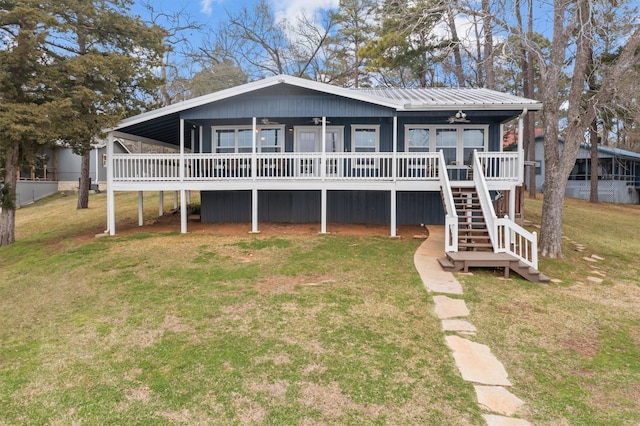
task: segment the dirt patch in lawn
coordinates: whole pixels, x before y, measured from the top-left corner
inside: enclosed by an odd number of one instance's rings
[[[247,222],[235,223],[224,223],[210,224],[200,222],[199,218],[190,217],[187,226],[188,232],[196,234],[213,234],[229,236],[235,236],[246,235],[251,232],[251,223]],[[128,235],[134,233],[148,232],[155,233],[180,232],[180,214],[167,214],[156,219],[148,221],[141,227],[131,224],[116,226],[116,232],[121,235]],[[296,235],[318,235],[321,229],[320,223],[303,223],[299,224],[264,222],[259,222],[259,234],[265,236]],[[390,225],[329,223],[327,229],[328,234],[355,236],[390,236]],[[397,227],[397,236],[401,238],[425,238],[427,234],[424,229],[418,225],[404,225]]]

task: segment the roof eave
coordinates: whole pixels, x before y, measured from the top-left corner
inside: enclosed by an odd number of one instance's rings
[[[436,105],[432,104],[423,104],[419,105],[411,104],[406,104],[399,110],[404,111],[430,111],[453,110],[458,110],[463,109],[485,111],[497,111],[501,110],[516,111],[540,111],[543,105],[541,103],[525,104],[461,104],[453,103],[451,104],[440,104]]]

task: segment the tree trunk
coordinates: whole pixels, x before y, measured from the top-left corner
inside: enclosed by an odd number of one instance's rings
[[[90,151],[86,151],[82,156],[81,169],[78,193],[78,198],[77,209],[83,209],[88,208],[89,197],[90,181]]]
[[[459,87],[465,87],[465,81],[460,50],[460,41],[458,37],[455,22],[454,12],[450,2],[448,4],[448,20],[449,28],[451,32],[451,39],[453,44],[453,48],[455,67],[455,74],[458,81]]]
[[[0,205],[0,247],[12,244],[15,240],[15,220],[16,198],[16,190],[18,167],[19,151],[17,146],[8,146],[5,152],[6,156],[6,164],[4,176],[4,183]]]
[[[540,254],[545,257],[556,258],[563,257],[561,244],[562,238],[562,222],[564,195],[566,183],[560,176],[550,179],[549,176],[553,173],[559,175],[561,170],[554,170],[552,173],[546,172],[544,199],[544,207],[542,211],[541,228],[545,231],[540,234]]]
[[[495,90],[495,73],[493,65],[493,40],[491,14],[491,10],[489,0],[482,0],[483,20],[484,44],[484,48],[483,63],[485,72],[486,82],[485,87],[489,89]]]
[[[597,119],[594,119],[591,124],[589,131],[589,137],[591,146],[590,153],[591,164],[590,167],[590,203],[599,203],[598,194],[599,179],[598,172],[598,144],[597,123]]]

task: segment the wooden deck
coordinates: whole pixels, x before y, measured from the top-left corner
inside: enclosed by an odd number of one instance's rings
[[[504,277],[509,278],[511,270],[526,279],[533,282],[548,282],[549,278],[536,269],[529,266],[518,260],[517,258],[506,253],[497,253],[485,251],[464,251],[456,252],[446,253],[447,258],[440,258],[439,262],[445,271],[456,272],[461,271],[468,272],[470,268],[504,268]]]

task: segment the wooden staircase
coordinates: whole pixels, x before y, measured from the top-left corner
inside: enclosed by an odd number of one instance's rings
[[[490,238],[476,189],[472,187],[452,187],[452,193],[458,218],[458,251],[493,251],[493,247]]]
[[[447,252],[445,258],[440,258],[439,262],[444,270],[453,272],[463,271],[468,272],[469,268],[504,268],[504,275],[507,279],[512,271],[530,281],[538,283],[549,282],[549,278],[536,269],[528,265],[513,255],[506,253],[495,253],[477,192],[474,187],[452,187],[451,189],[458,218],[458,252]]]

